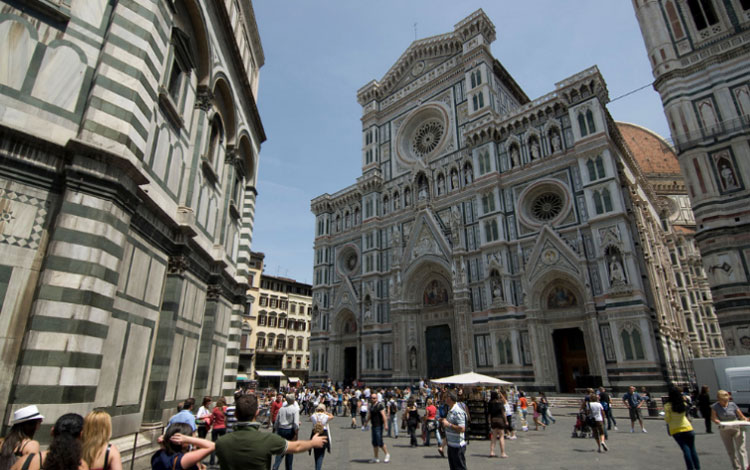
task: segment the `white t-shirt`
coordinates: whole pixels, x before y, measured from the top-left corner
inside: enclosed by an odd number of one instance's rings
[[[327,424],[329,420],[329,416],[325,413],[317,412],[311,416],[311,419],[314,427],[315,424],[322,424],[325,430],[329,430]]]
[[[600,422],[603,421],[602,415],[603,407],[600,402],[589,402],[587,406],[588,406],[590,410],[590,414],[595,418],[595,420]]]

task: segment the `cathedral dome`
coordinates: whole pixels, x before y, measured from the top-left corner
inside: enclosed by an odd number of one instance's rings
[[[649,129],[629,123],[617,122],[617,126],[632,154],[645,176],[656,176],[681,175],[677,156],[672,147],[667,143],[665,139]]]

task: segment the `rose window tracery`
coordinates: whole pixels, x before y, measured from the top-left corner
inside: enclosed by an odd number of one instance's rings
[[[413,137],[411,149],[413,154],[420,157],[423,157],[427,155],[435,149],[440,141],[444,131],[443,123],[437,120],[432,120],[425,123],[416,130]]]
[[[546,192],[536,197],[531,205],[531,214],[537,219],[541,221],[548,221],[553,219],[559,215],[565,203],[559,195],[551,192]]]

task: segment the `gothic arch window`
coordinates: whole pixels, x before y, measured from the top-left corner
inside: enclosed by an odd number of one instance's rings
[[[223,145],[224,139],[224,134],[222,122],[218,114],[212,119],[209,136],[207,152],[206,153],[206,160],[213,166],[215,166],[217,161],[220,157],[220,151]]]
[[[602,199],[604,207],[605,212],[611,212],[613,209],[611,197],[609,189],[605,188],[603,189],[602,190]]]
[[[681,39],[684,35],[684,31],[681,24],[680,20],[674,5],[672,1],[666,1],[665,7],[668,19],[675,37],[675,39]]]
[[[579,128],[581,136],[584,137],[588,134],[585,118],[584,113],[580,112],[579,112],[577,117],[578,123]]]
[[[596,157],[595,162],[598,178],[603,178],[606,176],[604,166],[603,159],[601,155],[600,155]]]
[[[349,229],[351,226],[351,219],[349,211],[346,211],[344,217],[344,229]]]
[[[341,222],[342,224],[341,215],[339,214],[337,214],[335,219],[335,223],[336,231],[339,232],[343,229],[342,228]]]
[[[630,331],[624,328],[621,332],[621,338],[626,360],[641,360],[645,359],[641,338],[640,331],[636,328],[631,327]]]
[[[498,356],[498,360],[499,364],[513,364],[512,344],[510,338],[506,337],[507,338],[500,338],[497,344]]]
[[[590,181],[594,181],[598,179],[604,178],[606,175],[604,167],[603,159],[601,155],[600,155],[595,158],[588,159],[586,163],[588,173]]]
[[[496,219],[493,218],[484,222],[485,239],[487,243],[495,241],[499,239],[499,234],[498,227]]]
[[[593,133],[596,132],[596,128],[594,120],[593,113],[589,108],[586,112],[586,120],[588,125],[588,129],[589,133]]]
[[[585,111],[579,111],[577,119],[581,135],[582,138],[589,134],[596,132],[596,128],[592,110],[588,109]]]
[[[592,159],[588,159],[586,163],[589,179],[589,181],[593,181],[597,179],[595,165]]]
[[[719,22],[719,19],[716,13],[712,0],[687,0],[689,10],[697,30],[700,31]]]

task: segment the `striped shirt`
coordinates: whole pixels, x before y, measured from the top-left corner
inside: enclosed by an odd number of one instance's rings
[[[449,412],[446,418],[450,424],[460,426],[465,428],[467,420],[466,414],[462,407],[457,403],[455,403]],[[446,433],[448,447],[462,447],[466,445],[465,437],[465,433],[456,431],[449,427],[446,427],[445,431]]]

